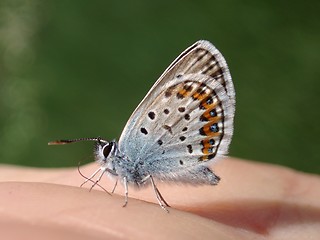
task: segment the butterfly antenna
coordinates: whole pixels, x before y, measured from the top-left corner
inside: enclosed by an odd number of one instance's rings
[[[76,142],[85,141],[96,141],[100,142],[102,139],[100,137],[97,137],[93,138],[82,138],[74,139],[60,140],[52,141],[48,142],[48,145],[62,145]]]

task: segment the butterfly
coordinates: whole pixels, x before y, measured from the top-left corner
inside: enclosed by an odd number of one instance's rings
[[[151,184],[159,204],[164,210],[169,206],[155,184],[155,180],[179,182],[195,185],[217,185],[220,179],[208,166],[227,154],[233,133],[233,125],[235,110],[235,91],[227,63],[221,53],[209,41],[201,40],[195,43],[184,51],[175,59],[158,79],[132,114],[125,126],[119,140],[108,141],[99,137],[52,141],[48,144],[64,144],[81,141],[95,141],[94,156],[100,167],[84,182],[91,181],[100,172],[95,184],[99,182],[103,175],[107,174],[122,182],[125,189],[125,207],[128,202],[128,186],[144,187]]]

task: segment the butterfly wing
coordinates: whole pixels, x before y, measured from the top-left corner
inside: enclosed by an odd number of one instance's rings
[[[233,134],[233,122],[235,107],[235,92],[227,64],[221,53],[209,41],[198,41],[183,52],[165,71],[156,82],[128,120],[119,140],[119,147],[121,152],[128,156],[130,160],[145,164],[154,176],[175,176],[175,172],[181,171],[206,163],[226,154]]]

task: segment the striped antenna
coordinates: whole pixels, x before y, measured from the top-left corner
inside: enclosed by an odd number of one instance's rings
[[[76,139],[60,140],[52,141],[48,142],[48,145],[60,145],[72,143],[76,142],[85,141],[96,141],[100,142],[102,139],[100,137],[96,137],[94,138],[82,138]],[[103,141],[105,141],[104,139]]]

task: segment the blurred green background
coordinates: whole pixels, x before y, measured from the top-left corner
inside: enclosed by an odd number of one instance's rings
[[[47,142],[54,139],[103,136],[108,139],[118,138],[131,113],[163,71],[180,52],[199,39],[206,39],[214,43],[226,58],[232,73],[237,95],[235,132],[229,155],[253,160],[284,165],[304,171],[320,173],[319,143],[320,129],[319,123],[320,83],[320,1],[238,1],[234,0],[218,1],[176,1],[172,0],[152,1],[145,0],[135,1],[78,1],[0,0],[0,162],[5,163],[43,167],[76,166],[80,160],[84,163],[92,160],[92,143],[85,142],[66,146],[47,146]]]

